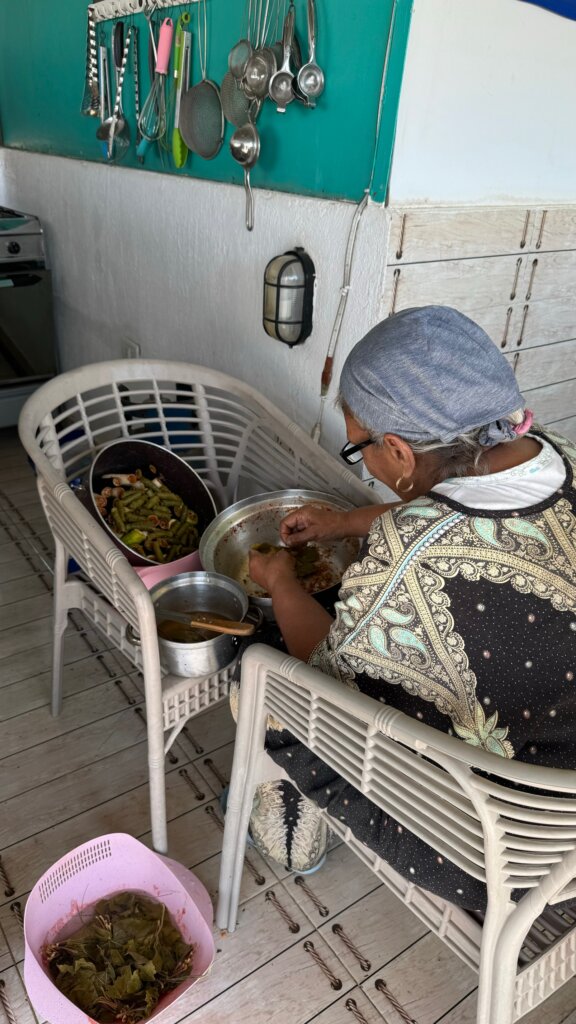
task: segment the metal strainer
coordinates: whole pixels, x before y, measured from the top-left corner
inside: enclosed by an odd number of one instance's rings
[[[198,42],[199,60],[202,76],[201,81],[183,94],[181,99],[179,128],[181,136],[189,149],[205,159],[211,159],[216,156],[222,145],[224,133],[224,118],[219,88],[216,83],[206,77],[207,49],[207,29],[206,0],[202,0],[198,5]]]
[[[240,86],[238,81],[231,72],[227,72],[223,79],[221,86],[221,97],[222,107],[224,115],[229,122],[236,127],[241,127],[249,120],[250,101]]]

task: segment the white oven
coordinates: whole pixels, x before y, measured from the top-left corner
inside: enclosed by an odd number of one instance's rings
[[[16,424],[20,410],[26,399],[40,383],[57,373],[57,357],[52,298],[51,272],[46,266],[42,228],[37,218],[0,207],[0,428]]]

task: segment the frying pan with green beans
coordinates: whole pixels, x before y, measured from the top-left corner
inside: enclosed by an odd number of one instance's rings
[[[90,495],[93,512],[132,565],[165,564],[185,556],[198,548],[200,536],[216,515],[217,511],[210,492],[197,473],[181,458],[173,452],[154,443],[137,439],[112,442],[100,451],[93,461],[90,472]]]

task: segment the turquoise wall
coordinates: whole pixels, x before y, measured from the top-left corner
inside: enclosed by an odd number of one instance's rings
[[[367,186],[376,200],[384,200],[387,187],[399,94],[413,0],[317,0],[318,43],[317,59],[326,72],[326,88],[314,111],[294,102],[282,116],[268,100],[257,123],[262,141],[261,158],[252,173],[253,185],[286,191],[358,200]],[[81,0],[0,0],[0,117],[5,146],[105,163],[95,136],[95,119],[80,116],[85,69],[86,41],[86,4]],[[227,53],[243,32],[244,0],[207,0],[209,31],[208,76],[220,83],[227,68]],[[223,148],[212,162],[191,154],[183,171],[174,170],[169,157],[154,146],[146,158],[144,169],[241,184],[244,174],[232,158],[227,143],[233,129],[228,124]],[[140,30],[140,73],[142,101],[148,91],[147,30],[143,15],[133,18]],[[190,9],[193,34],[192,81],[200,79],[196,34],[196,5],[192,4],[159,12],[163,18]],[[298,35],[306,42],[306,6],[304,0],[296,0]],[[127,73],[124,93],[126,114],[133,120],[133,77]],[[391,20],[392,39],[384,91],[381,82]],[[132,148],[122,165],[139,167]],[[112,23],[101,23],[109,38]]]

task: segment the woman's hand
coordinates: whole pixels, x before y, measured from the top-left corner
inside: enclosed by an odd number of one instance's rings
[[[249,554],[249,570],[250,578],[272,596],[276,588],[287,581],[296,581],[295,559],[287,550],[283,550],[267,554],[253,550]]]
[[[279,530],[282,543],[290,547],[300,546],[310,541],[336,540],[347,536],[347,530],[346,525],[347,515],[345,511],[334,510],[323,508],[310,504],[297,509],[290,513],[281,521]]]

